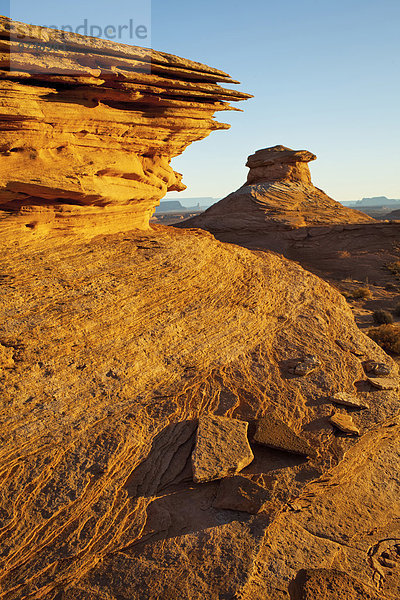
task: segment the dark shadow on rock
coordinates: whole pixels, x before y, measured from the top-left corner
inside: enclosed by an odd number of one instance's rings
[[[245,475],[261,474],[296,466],[307,463],[308,458],[287,452],[272,449],[258,444],[252,443],[252,449],[254,456],[253,462],[240,472]]]
[[[366,380],[359,380],[354,383],[354,385],[355,389],[359,392],[366,392],[377,391],[377,389],[370,383]]]
[[[197,427],[197,420],[188,420],[171,424],[166,427],[154,438],[149,454],[134,470],[124,484],[130,497],[151,497],[162,492],[171,491],[188,487],[192,480],[191,456],[195,442],[195,434]]]

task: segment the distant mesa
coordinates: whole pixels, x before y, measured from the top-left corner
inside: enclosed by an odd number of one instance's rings
[[[259,150],[249,157],[246,164],[250,168],[246,184],[210,208],[202,214],[186,221],[182,226],[191,227],[202,227],[213,232],[232,230],[267,231],[290,230],[313,225],[328,225],[344,223],[362,223],[375,222],[372,218],[360,212],[345,207],[331,198],[312,184],[308,163],[316,159],[314,154],[306,150],[294,150],[281,145]]]
[[[156,214],[159,213],[178,212],[182,212],[187,210],[185,206],[182,205],[180,201],[165,201],[160,203],[160,205],[156,207]]]
[[[393,211],[388,214],[387,214],[386,218],[390,220],[400,220],[400,209],[398,210]]]
[[[220,199],[209,197],[196,197],[190,198],[183,198],[182,201],[180,199],[172,198],[166,200],[162,200],[156,208],[155,215],[170,213],[174,213],[181,214],[185,213],[202,212],[217,202]]]
[[[379,207],[400,206],[400,199],[391,199],[384,196],[380,196],[378,197],[365,197],[360,200],[356,201],[343,202],[344,205],[358,208],[369,207]]]

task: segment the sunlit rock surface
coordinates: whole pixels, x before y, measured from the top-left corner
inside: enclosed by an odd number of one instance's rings
[[[19,36],[25,25],[0,17],[0,124],[2,131],[0,146],[0,210],[18,213],[20,225],[32,230],[78,227],[107,232],[136,227],[145,229],[156,206],[167,191],[179,191],[185,188],[178,173],[170,167],[170,159],[182,153],[190,143],[204,138],[212,132],[230,127],[213,119],[215,111],[232,110],[228,102],[246,99],[249,95],[219,86],[235,82],[225,73],[204,65],[160,52],[38,27],[33,28],[24,45]]]

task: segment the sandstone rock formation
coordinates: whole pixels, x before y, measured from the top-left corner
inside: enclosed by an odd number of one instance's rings
[[[163,53],[39,27],[34,28],[20,41],[25,25],[0,17],[0,122],[3,128],[0,148],[0,211],[3,227],[10,226],[17,221],[4,219],[10,211],[19,214],[20,233],[33,234],[55,227],[62,231],[71,227],[92,228],[92,232],[109,232],[148,227],[149,219],[160,199],[169,191],[179,191],[185,188],[179,175],[170,166],[170,159],[180,154],[190,143],[204,138],[213,131],[230,127],[212,119],[215,111],[232,110],[228,102],[246,99],[249,95],[222,87],[217,83],[236,84],[226,73],[201,64]]]
[[[331,569],[348,574],[340,585],[355,578],[383,600],[398,600],[399,572],[383,563],[384,540],[399,539],[398,426],[399,399],[397,390],[379,390],[368,385],[362,363],[370,359],[389,365],[394,379],[399,369],[384,352],[358,330],[345,300],[333,288],[297,265],[271,253],[258,253],[218,242],[207,232],[158,227],[151,231],[99,236],[93,239],[46,237],[32,245],[4,247],[1,255],[0,340],[7,363],[0,383],[2,400],[0,468],[1,480],[1,594],[8,600],[95,600],[103,598],[153,600],[241,598],[245,600],[291,600],[292,587],[302,569]],[[256,516],[214,506],[220,482],[194,483],[191,463],[197,420],[208,414],[252,423],[271,411],[298,435],[306,437],[317,457],[310,459],[251,443],[254,459],[241,474],[267,491],[267,501]],[[328,401],[337,391],[354,390],[371,408],[355,413],[361,437],[340,435],[329,423],[333,405]],[[304,378],[287,374],[286,361],[306,354],[318,357],[321,366]]]
[[[317,157],[306,150],[295,151],[280,145],[269,148],[260,150],[248,158],[247,165],[250,169],[246,184],[201,214],[185,222],[184,226],[204,228],[217,234],[221,231],[264,233],[289,230],[309,226],[375,222],[372,218],[358,211],[342,206],[312,184],[308,163]]]
[[[250,170],[247,183],[203,213],[182,223],[178,227],[200,227],[211,232],[222,241],[235,243],[257,250],[271,250],[279,252],[320,276],[329,280],[352,278],[362,281],[367,279],[385,285],[391,282],[393,277],[385,267],[389,264],[397,262],[400,258],[398,243],[400,236],[400,223],[377,221],[360,212],[343,206],[312,185],[307,162],[315,159],[315,155],[307,151],[294,151],[281,146],[260,150],[248,158]]]
[[[20,58],[19,70],[3,71],[4,139],[8,145],[0,162],[11,159],[10,168],[0,167],[3,187],[0,239],[0,398],[0,595],[3,600],[288,600],[374,599],[397,600],[400,592],[398,443],[400,434],[397,364],[358,329],[346,301],[333,287],[283,257],[219,242],[209,232],[160,227],[140,232],[155,201],[169,185],[178,185],[167,161],[173,153],[217,126],[210,116],[228,95],[213,83],[226,77],[212,69],[171,56],[99,42],[68,35],[69,53],[42,57],[43,64],[27,50]],[[352,414],[361,436],[345,436],[331,426],[332,397],[343,390],[354,393],[369,408]],[[201,444],[229,462],[204,481],[194,483],[192,465]],[[261,418],[271,414],[278,420],[279,449],[262,446],[245,435]],[[306,155],[288,155],[282,168],[288,181],[306,177]],[[229,473],[236,439],[220,433],[238,431],[245,460],[237,463],[242,475],[217,481],[209,479]],[[373,388],[364,369],[367,361],[388,365],[391,377]],[[6,53],[13,45],[10,22],[3,20],[2,47]],[[292,454],[300,442],[309,444],[308,457]],[[139,80],[133,62],[153,67]],[[78,123],[89,131],[86,143],[77,136]],[[70,224],[76,221],[92,233],[87,237]],[[253,168],[271,171],[264,160]],[[176,90],[188,90],[188,101]],[[133,166],[124,160],[133,152]],[[92,235],[103,229],[108,235]]]

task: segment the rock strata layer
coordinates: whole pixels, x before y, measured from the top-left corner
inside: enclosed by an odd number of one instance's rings
[[[28,40],[21,41],[18,36],[25,25],[0,16],[0,122],[2,130],[0,149],[0,211],[18,213],[21,232],[32,235],[40,229],[82,227],[108,232],[137,228],[148,228],[149,219],[160,199],[169,191],[179,191],[185,188],[180,175],[171,168],[170,160],[182,153],[190,143],[204,138],[212,132],[230,127],[213,119],[215,111],[232,110],[228,102],[246,99],[250,96],[218,85],[237,83],[222,71],[165,53],[38,27],[32,28]]]

